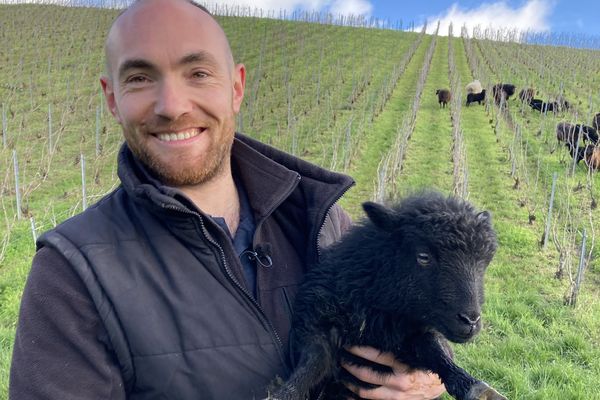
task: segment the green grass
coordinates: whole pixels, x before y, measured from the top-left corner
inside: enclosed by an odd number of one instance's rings
[[[600,398],[600,391],[593,382],[600,369],[598,361],[600,322],[589,312],[598,313],[598,304],[593,293],[588,292],[575,310],[565,306],[563,300],[564,284],[554,278],[556,258],[539,252],[539,226],[528,224],[528,213],[518,205],[523,193],[514,187],[514,181],[510,176],[510,167],[504,145],[510,140],[510,133],[505,130],[499,133],[498,141],[482,107],[463,108],[461,123],[465,128],[470,166],[470,191],[472,200],[493,210],[500,243],[498,254],[490,267],[486,286],[487,296],[484,317],[488,324],[484,332],[472,345],[457,348],[457,357],[465,359],[467,369],[482,372],[482,378],[490,382],[500,382],[496,385],[510,398],[563,398],[567,399]],[[457,65],[465,82],[472,79],[464,55],[458,50]],[[504,364],[512,366],[502,370],[497,366]],[[463,43],[457,42],[457,50]]]
[[[469,198],[478,208],[491,210],[500,243],[499,250],[487,273],[483,331],[472,343],[454,346],[458,364],[514,399],[600,399],[600,267],[595,247],[576,307],[563,303],[569,288],[568,279],[555,279],[559,256],[551,241],[544,252],[538,245],[544,229],[552,172],[560,173],[553,226],[579,229],[600,226],[599,210],[591,210],[589,190],[572,191],[578,183],[587,184],[585,170],[580,166],[572,177],[565,174],[564,152],[554,151],[554,126],[560,118],[575,119],[574,114],[545,118],[510,101],[510,118],[522,128],[522,141],[515,144],[513,131],[502,116],[497,120],[496,111],[475,104],[461,109],[460,123],[466,147]],[[116,152],[122,139],[119,129],[105,109],[101,119],[103,154],[95,157],[95,111],[101,104],[97,78],[101,74],[103,37],[116,11],[24,5],[14,6],[0,5],[0,101],[6,105],[8,121],[8,148],[0,151],[0,399],[7,398],[8,374],[20,299],[34,251],[29,218],[34,217],[38,234],[81,210],[80,153],[86,157],[89,204],[116,186]],[[388,100],[383,95],[393,73],[419,36],[415,33],[319,25],[302,22],[230,17],[221,19],[237,59],[248,66],[248,84],[241,122],[246,133],[317,163],[352,175],[358,183],[340,202],[356,220],[362,217],[360,203],[374,197],[378,165],[394,144],[402,121],[409,116],[427,51],[434,37],[426,35],[399,77]],[[568,96],[582,115],[600,106],[600,74],[590,66],[598,57],[598,51],[529,46],[513,43],[473,42],[482,76],[473,76],[467,62],[463,40],[451,38],[462,87],[476,77],[489,85],[499,80],[536,85],[544,96],[550,96],[562,81]],[[450,86],[448,74],[448,38],[438,37],[398,183],[401,194],[431,186],[449,194],[453,189],[452,128],[449,109],[439,109],[435,89]],[[11,150],[17,150],[26,218],[16,221]],[[62,132],[55,140],[55,151],[49,154],[47,140],[47,104],[52,104],[54,130]],[[510,148],[518,150],[516,174],[511,176]],[[598,173],[591,179],[591,191],[600,200]],[[530,225],[530,213],[537,218]],[[539,162],[539,180],[535,179]]]
[[[353,176],[356,181],[356,187],[349,192],[341,201],[342,206],[354,216],[360,215],[360,204],[372,197],[376,187],[377,168],[383,155],[389,150],[395,139],[397,129],[402,120],[410,111],[411,101],[416,89],[416,84],[431,38],[425,38],[418,48],[403,74],[400,78],[395,90],[385,109],[376,119],[370,128],[361,134],[361,140],[357,146],[356,155],[353,159],[348,173]]]
[[[404,162],[399,187],[403,191],[434,187],[445,193],[452,193],[452,176],[453,170],[451,154],[452,136],[452,127],[449,115],[449,108],[440,109],[435,93],[436,89],[449,88],[448,75],[448,38],[438,38],[431,63],[430,71],[427,77],[421,99],[420,106],[415,123],[415,128],[408,145],[406,158]]]

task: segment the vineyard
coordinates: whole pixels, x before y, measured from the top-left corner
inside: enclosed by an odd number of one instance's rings
[[[487,273],[483,331],[472,343],[454,346],[456,362],[512,399],[600,399],[600,253],[597,239],[600,222],[600,171],[590,171],[584,161],[575,163],[567,147],[556,141],[556,126],[561,121],[591,125],[594,115],[600,111],[600,51],[522,44],[486,30],[465,31],[456,26],[441,35],[315,23],[309,15],[291,20],[227,16],[218,17],[229,38],[236,61],[244,63],[248,71],[245,100],[238,122],[239,131],[322,166],[352,175],[357,183],[340,202],[358,221],[362,216],[360,204],[366,200],[391,201],[425,187],[470,199],[478,208],[490,210],[499,236],[499,250]],[[7,398],[9,368],[20,300],[39,234],[85,209],[118,186],[116,155],[123,138],[120,130],[105,106],[98,81],[104,67],[103,48],[105,35],[118,10],[41,5],[0,5],[0,105],[1,109],[0,182],[0,399]],[[492,100],[493,84],[513,83],[518,89],[535,88],[537,98],[547,101],[567,99],[571,107],[556,113],[535,111],[515,95],[497,103]],[[465,105],[467,83],[479,79],[489,95],[486,102]],[[435,90],[448,87],[453,97],[446,108],[440,108]]]

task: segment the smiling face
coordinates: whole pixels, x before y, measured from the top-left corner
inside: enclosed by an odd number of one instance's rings
[[[210,15],[185,1],[163,0],[144,0],[134,5],[118,18],[108,35],[106,51],[108,75],[100,80],[111,112],[123,129],[124,136],[131,150],[163,183],[177,187],[201,184],[228,172],[230,155],[235,129],[235,119],[243,99],[245,80],[244,65],[234,65],[227,40],[222,30]]]

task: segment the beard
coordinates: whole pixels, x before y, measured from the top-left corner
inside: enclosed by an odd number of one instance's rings
[[[148,151],[147,147],[143,147],[137,152],[132,149],[132,151],[157,179],[166,185],[176,187],[197,185],[207,182],[220,175],[229,161],[229,157],[231,149],[231,144],[222,143],[218,143],[206,156],[191,163],[191,168],[175,166],[165,162],[155,155]]]
[[[151,149],[147,141],[140,140],[140,135],[131,135],[127,142],[133,154],[148,168],[149,172],[163,184],[174,187],[191,186],[200,184],[210,181],[221,174],[229,163],[234,134],[234,122],[222,127],[219,133],[211,131],[212,137],[208,147],[200,154],[193,156],[187,156],[175,159],[166,160]],[[206,134],[203,131],[200,135]]]

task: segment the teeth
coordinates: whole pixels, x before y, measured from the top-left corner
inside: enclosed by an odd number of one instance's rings
[[[156,137],[161,141],[168,142],[188,139],[196,136],[200,133],[201,129],[188,129],[190,130],[182,131],[177,133],[173,132],[156,134]]]

